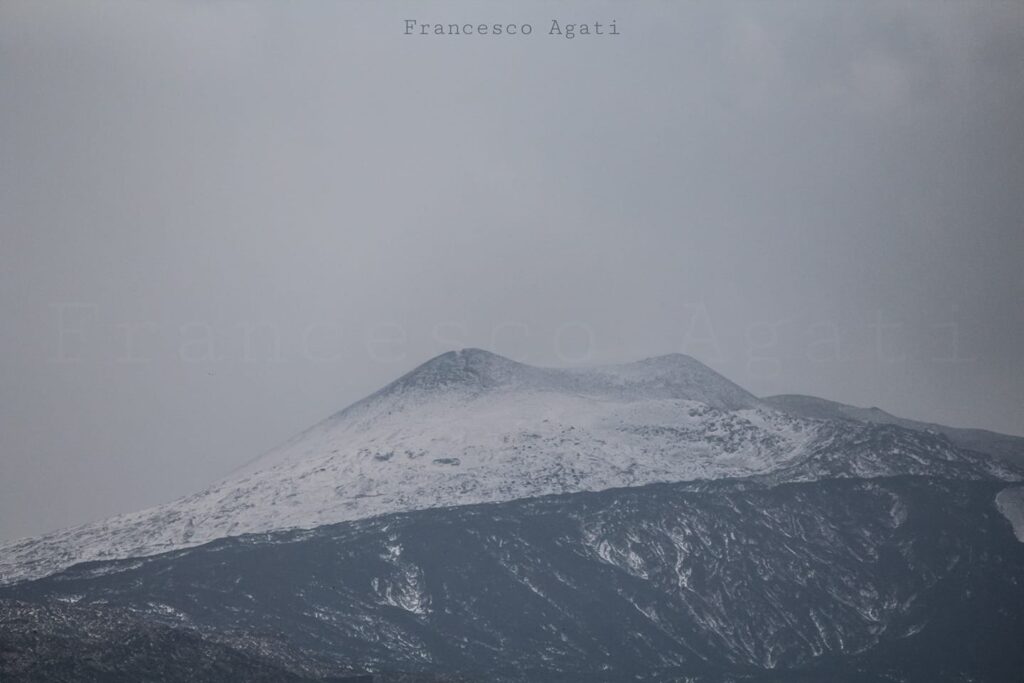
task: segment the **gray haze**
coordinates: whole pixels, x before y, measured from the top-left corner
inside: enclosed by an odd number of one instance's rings
[[[942,423],[1024,434],[1024,3],[672,3],[208,2],[3,1],[0,13],[0,539],[32,534],[160,502],[193,491],[438,352],[465,346],[484,347],[529,363],[563,365],[627,361],[674,351],[689,352],[755,393],[807,393]],[[531,22],[530,38],[403,37],[403,18],[445,22]],[[551,20],[618,22],[619,38],[559,40],[545,35]]]

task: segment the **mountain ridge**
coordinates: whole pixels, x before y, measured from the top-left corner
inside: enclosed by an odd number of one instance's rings
[[[461,387],[479,391],[510,388],[557,391],[571,391],[626,398],[632,396],[657,397],[698,400],[709,405],[733,409],[756,406],[760,399],[692,357],[679,353],[651,357],[629,363],[562,368],[528,365],[485,350],[471,347],[441,354],[430,359],[362,400],[334,415],[341,415],[363,403],[398,393],[416,390],[433,391]]]
[[[814,396],[798,394],[779,394],[760,398],[767,404],[790,413],[813,419],[841,419],[880,424],[892,424],[919,431],[928,431],[944,435],[959,447],[994,456],[1019,466],[1024,465],[1024,437],[1006,434],[984,429],[956,427],[900,417],[876,407],[864,408]]]

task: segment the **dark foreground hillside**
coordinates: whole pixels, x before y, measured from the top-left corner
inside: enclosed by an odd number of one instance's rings
[[[661,485],[393,515],[306,531],[242,537],[151,558],[81,565],[46,579],[0,588],[0,680],[344,680],[377,671],[377,680],[644,681],[1018,681],[1024,668],[1024,548],[993,504],[999,482],[899,477],[873,480],[838,479],[761,488],[748,482]]]

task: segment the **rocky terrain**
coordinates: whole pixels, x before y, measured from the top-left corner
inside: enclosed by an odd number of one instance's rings
[[[0,589],[5,606],[0,651],[9,674],[24,656],[27,630],[69,640],[84,650],[114,639],[117,649],[100,650],[108,660],[131,650],[121,669],[138,674],[154,670],[137,643],[156,650],[152,660],[170,668],[182,658],[201,658],[205,671],[234,670],[255,681],[261,676],[320,680],[362,671],[460,675],[467,680],[771,680],[1011,680],[1024,669],[1024,548],[992,503],[1001,483],[910,477],[865,480],[852,478],[767,486],[736,481],[659,485],[390,515],[302,531],[238,537],[139,560],[84,564],[47,578]],[[11,618],[11,602],[45,606],[47,619]],[[57,667],[61,660],[29,656],[28,660]],[[130,632],[131,642],[110,636]]]

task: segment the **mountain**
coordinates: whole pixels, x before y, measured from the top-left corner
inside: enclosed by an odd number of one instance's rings
[[[436,683],[459,681],[906,681],[1005,681],[1024,671],[1024,582],[1024,472],[1012,456],[1013,437],[985,437],[807,397],[756,397],[694,359],[677,354],[616,366],[564,369],[533,367],[474,348],[442,354],[194,495],[149,509],[0,546],[0,681],[268,680]]]
[[[329,680],[369,672],[443,677],[454,674],[471,681],[972,681],[1016,681],[1024,667],[1024,548],[992,503],[1001,482],[903,476],[869,480],[850,478],[767,486],[741,481],[668,484],[395,514],[306,530],[238,537],[147,558],[84,564],[46,578],[0,589],[0,613],[50,609],[47,620],[0,621],[0,679],[13,670],[4,653],[29,651],[25,643],[56,641],[50,621],[62,620],[63,658],[22,657],[22,671],[39,671],[46,680],[139,680],[156,665],[172,669],[186,652],[196,660],[190,680],[219,680],[206,672],[239,671],[232,681],[277,673],[279,680]],[[71,664],[94,665],[96,651],[110,659],[102,677],[59,677]],[[134,659],[109,657],[128,639],[150,647]]]
[[[0,546],[0,583],[40,577],[82,561],[144,556],[205,543],[219,538],[291,528],[308,528],[387,513],[655,483],[769,475],[776,481],[797,481],[829,476],[877,476],[900,474],[1013,479],[1020,475],[1015,469],[956,447],[944,436],[886,425],[810,419],[773,408],[694,359],[679,353],[624,365],[581,369],[556,369],[528,366],[479,349],[444,353],[201,492],[164,505]]]
[[[1024,466],[1024,437],[1006,435],[986,430],[958,428],[897,417],[876,407],[862,408],[811,396],[799,395],[776,395],[761,399],[768,405],[791,414],[813,419],[832,420],[849,420],[874,424],[897,425],[911,430],[941,434],[958,447],[996,457],[1017,466]]]
[[[696,360],[683,354],[671,354],[622,365],[585,368],[545,368],[526,365],[484,350],[471,348],[441,354],[413,370],[364,400],[345,410],[340,415],[365,410],[367,406],[401,398],[408,399],[426,394],[432,396],[440,391],[478,394],[505,389],[582,394],[614,400],[680,399],[698,401],[719,408],[732,410],[757,406],[758,400],[753,395]]]

